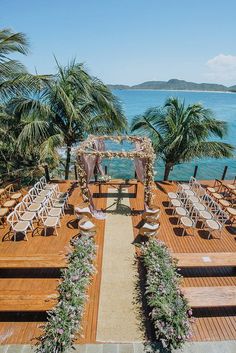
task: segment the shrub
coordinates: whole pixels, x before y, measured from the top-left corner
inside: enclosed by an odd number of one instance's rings
[[[141,247],[141,257],[146,270],[146,289],[145,293],[147,297],[147,302],[151,310],[150,315],[154,326],[156,338],[162,341],[165,346],[169,348],[180,348],[183,344],[190,336],[190,319],[192,312],[180,289],[180,284],[181,276],[177,273],[176,264],[172,258],[166,246],[161,242],[155,239],[151,239]]]
[[[62,271],[62,281],[58,288],[59,292],[59,300],[54,309],[48,312],[48,321],[45,327],[45,332],[40,338],[36,353],[62,353],[72,346],[74,338],[75,332],[79,330],[85,303],[87,298],[86,291],[91,279],[91,277],[95,270],[93,264],[96,251],[96,247],[92,237],[81,236],[72,241],[75,250],[68,256],[68,267]]]

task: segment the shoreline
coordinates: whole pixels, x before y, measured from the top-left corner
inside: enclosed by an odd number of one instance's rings
[[[219,93],[232,94],[236,94],[236,92],[226,91],[218,91],[200,90],[184,90],[178,89],[180,90],[168,89],[144,89],[146,88],[140,89],[142,88],[134,89],[130,88],[122,89],[115,89],[115,88],[111,90],[114,91],[155,91],[174,92],[191,92],[200,93],[198,92],[205,93]]]

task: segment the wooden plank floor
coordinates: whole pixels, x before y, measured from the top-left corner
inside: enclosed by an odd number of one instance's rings
[[[157,187],[155,203],[161,208],[161,215],[160,219],[161,225],[161,230],[158,236],[160,240],[164,241],[172,252],[191,253],[236,252],[236,228],[226,227],[222,233],[222,239],[208,239],[206,232],[202,231],[196,232],[195,236],[189,235],[181,237],[181,228],[176,225],[177,221],[176,217],[172,216],[169,208],[167,207],[168,201],[167,193],[176,190],[176,185],[168,182],[157,183]],[[193,333],[192,338],[193,341],[217,340],[236,340],[236,307],[228,307],[230,308],[198,309],[194,310],[195,323],[192,326]],[[182,283],[183,287],[236,286],[236,270],[232,267],[226,267],[228,268],[190,269],[181,270],[184,278]],[[142,209],[143,205],[143,196],[142,186],[139,184],[139,197],[135,199],[131,199],[131,206],[136,210]],[[133,215],[134,233],[137,238],[138,232],[138,226],[141,220],[141,215]],[[202,185],[212,185],[214,182],[203,182]]]
[[[20,238],[14,243],[8,233],[9,228],[5,227],[0,230],[1,247],[0,248],[0,257],[13,256],[27,256],[46,255],[51,256],[57,254],[62,255],[67,253],[70,249],[69,240],[78,233],[78,229],[77,222],[73,213],[73,207],[81,202],[81,198],[79,188],[71,189],[71,195],[69,199],[70,208],[66,213],[62,220],[62,227],[58,230],[59,236],[49,235],[45,237],[41,235],[41,229],[33,238],[30,234],[28,242]],[[59,269],[38,269],[20,268],[8,269],[0,268],[0,291],[21,290],[23,293],[32,289],[38,290],[42,293],[56,293],[60,275]],[[35,343],[35,338],[39,336],[42,332],[43,326],[46,321],[46,313],[12,313],[0,312],[0,344],[18,344]],[[95,264],[98,269],[96,274],[88,291],[89,299],[85,309],[83,324],[83,330],[80,334],[79,342],[95,342],[99,295],[103,242],[104,227],[105,221],[100,221],[94,220],[97,226],[97,233],[95,237],[95,241],[98,247],[97,256]],[[97,208],[105,208],[106,204],[106,197],[94,199]],[[59,184],[61,192],[67,190],[71,185],[70,181]],[[97,191],[96,187],[92,184],[91,191]],[[104,185],[104,193],[107,189]]]
[[[201,253],[226,252],[236,252],[236,229],[225,229],[222,235],[222,239],[207,239],[207,235],[202,231],[193,236],[180,237],[180,230],[176,224],[176,220],[169,212],[166,206],[167,192],[175,190],[176,186],[170,183],[158,183],[156,194],[156,202],[161,208],[161,231],[158,237],[165,242],[172,252]],[[7,229],[0,229],[0,237],[1,241],[0,256],[32,256],[37,255],[66,254],[70,248],[69,243],[70,239],[78,233],[77,223],[73,214],[73,206],[81,203],[81,197],[77,187],[71,193],[69,201],[71,208],[63,218],[62,225],[58,237],[51,235],[44,237],[39,234],[34,237],[29,236],[29,241],[19,240],[15,242],[8,240]],[[195,318],[192,340],[198,341],[211,340],[236,339],[236,317],[235,308],[226,308],[222,309],[199,309],[194,311]],[[33,343],[42,331],[42,325],[46,320],[46,313],[8,313],[0,312],[0,344],[16,344]],[[81,331],[76,343],[94,343],[96,339],[96,334],[102,263],[105,221],[95,221],[97,225],[97,233],[95,240],[98,246],[95,264],[97,271],[88,290],[89,300],[85,309],[82,333]],[[0,290],[15,288],[17,278],[17,287],[27,291],[33,286],[55,293],[60,273],[57,269],[2,269],[0,271]],[[185,269],[181,271],[184,276],[183,287],[220,286],[236,286],[235,268],[229,268],[195,269]],[[138,194],[136,198],[130,198],[131,207],[134,211],[143,210],[143,187],[139,182],[138,187]],[[134,236],[138,242],[138,225],[141,219],[141,215],[136,213],[132,217],[134,228]],[[93,199],[98,209],[106,207],[106,198],[104,193],[103,197]],[[70,186],[69,182],[60,184],[60,188],[63,192]],[[90,190],[98,192],[98,186],[92,185]],[[103,193],[107,192],[104,186]],[[129,192],[133,191],[131,186]]]

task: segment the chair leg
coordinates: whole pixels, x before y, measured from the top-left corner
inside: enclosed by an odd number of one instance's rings
[[[44,227],[44,236],[46,236],[46,229],[48,228]]]
[[[58,233],[55,225],[55,232],[58,237]]]

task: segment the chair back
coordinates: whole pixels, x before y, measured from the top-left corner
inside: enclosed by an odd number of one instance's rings
[[[44,175],[43,177],[41,177],[39,181],[43,189],[44,189],[47,184],[47,181]]]
[[[7,217],[7,221],[11,228],[13,228],[15,223],[17,223],[19,221],[19,217],[16,211],[14,209],[14,211],[10,213]]]
[[[38,216],[40,220],[44,223],[46,218],[47,218],[48,214],[47,208],[46,207],[42,207],[38,213]]]
[[[209,206],[213,200],[209,194],[205,193],[202,198],[203,203],[204,202],[207,207],[209,207]]]
[[[222,210],[218,203],[213,200],[212,200],[210,204],[209,203],[209,207],[211,211],[213,214],[217,214],[218,212]]]
[[[189,184],[191,188],[197,181],[195,177],[191,176],[189,180]]]
[[[14,189],[13,184],[10,184],[6,186],[5,189],[5,194],[9,196],[13,191],[14,193]]]
[[[223,226],[229,218],[229,217],[224,211],[220,209],[216,214],[217,219],[221,226],[222,228]]]
[[[34,188],[37,194],[37,196],[40,192],[41,190],[42,192],[42,187],[40,183],[41,182],[37,182],[36,184],[35,182]]]
[[[197,194],[200,199],[204,198],[203,197],[206,193],[205,189],[200,185],[200,187],[198,189]]]
[[[23,198],[21,202],[25,205],[26,208],[31,205],[32,201],[30,195],[28,194],[26,194]]]
[[[25,212],[26,210],[26,205],[23,201],[19,203],[15,206],[14,211],[17,211],[15,212],[19,215]]]
[[[189,212],[189,216],[193,222],[193,227],[195,227],[198,221],[199,216],[198,212],[194,206],[194,203],[193,205],[190,209]]]
[[[29,195],[32,201],[37,197],[37,191],[34,187],[32,188],[28,191],[28,195]]]

